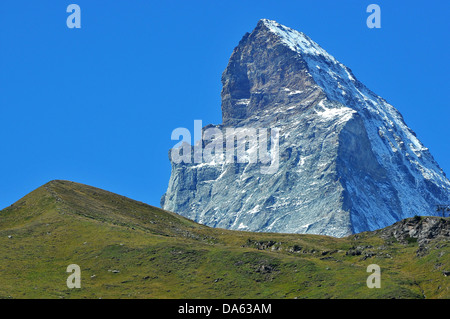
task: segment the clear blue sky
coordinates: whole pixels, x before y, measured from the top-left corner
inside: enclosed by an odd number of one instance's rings
[[[186,1],[120,0],[111,1],[75,0],[68,1],[42,0],[1,0],[0,8],[0,208],[4,208],[39,186],[53,179],[64,179],[89,184],[158,206],[161,195],[165,192],[170,174],[168,151],[176,142],[170,140],[172,130],[178,127],[193,129],[193,119],[202,119],[204,124],[221,122],[220,103],[221,75],[234,48],[245,33],[253,29],[260,18],[272,19],[305,33],[352,70],[362,82],[397,108],[446,173],[450,175],[449,110],[450,72],[449,17],[450,1],[355,0],[235,1]],[[380,4],[382,12],[382,29],[373,30],[366,27],[366,7],[371,3]],[[66,6],[75,2],[81,7],[82,29],[68,29],[66,25]]]

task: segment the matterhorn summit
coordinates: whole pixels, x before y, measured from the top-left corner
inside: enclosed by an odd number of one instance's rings
[[[259,163],[225,163],[209,162],[173,163],[168,189],[161,201],[162,207],[209,226],[230,229],[247,231],[320,234],[338,237],[381,228],[413,215],[436,215],[435,204],[450,202],[450,183],[428,150],[405,123],[401,115],[395,108],[358,81],[350,69],[339,62],[306,35],[270,20],[262,19],[252,33],[246,33],[233,52],[222,77],[222,125],[207,125],[224,131],[228,128],[279,128],[279,158],[277,170],[270,174],[262,174]]]

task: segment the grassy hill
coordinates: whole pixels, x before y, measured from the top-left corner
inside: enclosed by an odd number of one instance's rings
[[[206,227],[172,213],[93,187],[66,181],[53,181],[32,192],[0,213],[0,298],[426,298],[450,298],[450,249],[448,233],[450,224],[449,218],[428,217],[408,219],[382,230],[363,233],[340,239],[316,235],[281,234],[240,232]],[[381,266],[381,289],[370,289],[366,287],[367,267],[370,263]],[[78,264],[82,270],[81,289],[68,289],[66,267],[71,264]],[[410,236],[409,229],[417,229],[417,236]]]

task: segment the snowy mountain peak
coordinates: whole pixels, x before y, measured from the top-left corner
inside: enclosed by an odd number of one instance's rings
[[[338,63],[334,57],[329,54],[315,42],[303,33],[285,26],[273,20],[261,19],[260,23],[265,26],[273,33],[282,39],[283,42],[292,50],[298,53],[303,54],[309,55],[320,56],[334,63]]]
[[[395,108],[356,79],[350,69],[338,61],[304,34],[267,19],[262,19],[252,32],[245,35],[234,50],[222,77],[222,124],[214,126],[220,129],[246,127],[280,128],[279,169],[272,175],[261,175],[258,165],[247,163],[234,163],[215,165],[172,163],[172,172],[168,189],[162,200],[163,208],[180,214],[209,226],[254,231],[325,234],[339,237],[354,233],[382,228],[402,219],[416,215],[434,215],[436,204],[450,202],[450,182],[430,153],[404,121],[402,116]]]
[[[266,19],[261,19],[260,24],[266,26],[268,30],[279,38],[283,44],[299,55],[307,64],[309,72],[313,76],[315,81],[326,93],[329,98],[345,103],[346,95],[351,95],[355,94],[360,98],[364,100],[366,97],[357,89],[363,87],[367,90],[362,83],[357,80],[350,69],[336,59],[315,42],[303,33],[282,25],[275,21]],[[375,96],[371,91],[369,94]]]

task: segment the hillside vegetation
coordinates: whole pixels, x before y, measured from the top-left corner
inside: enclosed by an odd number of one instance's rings
[[[427,217],[408,219],[382,230],[363,233],[339,239],[325,236],[309,235],[241,232],[210,228],[193,222],[178,215],[93,187],[66,181],[53,181],[32,192],[0,213],[0,298],[292,298],[450,298],[449,282],[450,274],[449,218]],[[66,287],[67,267],[70,263],[81,266],[81,289],[70,289]],[[381,289],[369,289],[366,284],[367,268],[371,263],[381,266]]]

